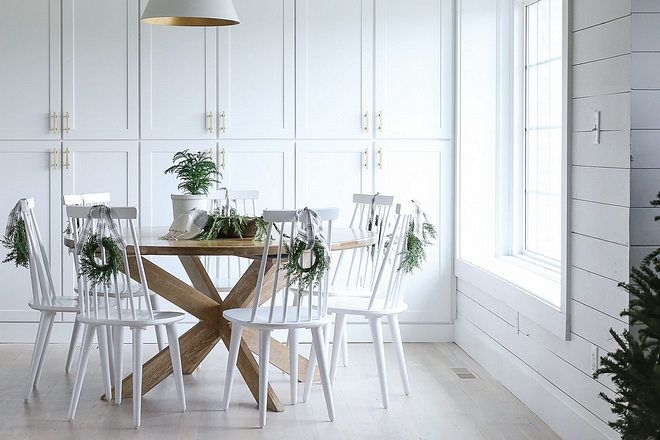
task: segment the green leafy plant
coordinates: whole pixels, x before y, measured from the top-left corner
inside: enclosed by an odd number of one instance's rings
[[[435,240],[437,237],[437,232],[435,227],[430,223],[424,222],[421,229],[422,233],[422,237],[421,239],[413,233],[415,224],[411,221],[406,237],[407,244],[403,252],[399,268],[399,270],[403,270],[408,273],[412,272],[416,269],[421,267],[426,260],[426,247],[432,244],[431,240]]]
[[[6,258],[3,260],[3,264],[14,260],[16,266],[29,267],[29,251],[24,220],[18,219],[14,225],[10,229],[7,235],[3,236],[2,243],[9,251]]]
[[[96,252],[99,248],[96,234],[91,234],[82,249],[80,259],[80,267],[79,276],[85,276],[92,287],[101,284],[110,285],[112,279],[116,276],[123,265],[122,260],[122,252],[111,237],[103,237],[101,241],[104,250],[106,254],[105,264],[98,264]]]
[[[201,233],[197,238],[201,240],[209,240],[221,237],[237,237],[242,238],[246,228],[253,218],[248,216],[240,215],[236,214],[236,212],[233,208],[229,216],[222,214],[221,210],[216,210],[210,215],[208,220]]]
[[[283,267],[287,275],[297,282],[300,294],[311,285],[313,287],[317,287],[325,272],[329,269],[331,261],[330,255],[326,254],[326,250],[320,240],[316,239],[308,257],[305,254],[307,243],[295,237],[290,247],[285,244],[285,250],[288,255],[287,260]],[[311,258],[309,266],[304,263]]]
[[[164,170],[165,174],[175,174],[181,181],[177,188],[186,194],[197,195],[208,195],[209,189],[213,183],[220,183],[218,179],[222,177],[217,168],[215,163],[206,152],[201,151],[196,153],[191,153],[187,148],[186,150],[175,153],[172,160],[174,165]]]

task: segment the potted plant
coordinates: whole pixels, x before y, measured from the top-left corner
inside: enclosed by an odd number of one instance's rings
[[[205,226],[200,234],[197,238],[203,240],[210,240],[218,238],[254,238],[256,241],[264,239],[266,231],[266,225],[262,216],[255,217],[238,214],[235,209],[231,209],[228,215],[221,209],[217,209],[210,214]]]
[[[220,183],[222,176],[218,171],[216,164],[206,152],[200,151],[194,154],[187,149],[178,152],[174,155],[172,161],[175,164],[165,170],[165,174],[175,174],[180,181],[178,188],[184,194],[172,194],[173,210],[174,218],[187,211],[194,208],[207,210],[209,188],[214,183]]]

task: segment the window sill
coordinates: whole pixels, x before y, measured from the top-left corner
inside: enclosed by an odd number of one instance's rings
[[[561,302],[561,283],[558,274],[550,270],[539,268],[532,270],[515,257],[485,259],[478,261],[455,260],[455,273],[457,277],[464,280],[550,331],[564,340],[568,337],[567,328],[567,317],[565,308],[560,306]]]

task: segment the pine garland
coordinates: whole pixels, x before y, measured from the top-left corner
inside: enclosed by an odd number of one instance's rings
[[[29,251],[25,226],[25,223],[23,219],[18,219],[14,225],[12,226],[7,235],[3,236],[2,243],[9,251],[6,257],[2,262],[6,263],[14,260],[16,267],[21,266],[27,268],[29,267]]]
[[[620,348],[601,359],[601,367],[594,373],[594,379],[603,374],[611,374],[618,391],[614,399],[601,392],[600,397],[612,406],[612,411],[618,418],[614,421],[608,422],[609,426],[621,433],[624,439],[643,440],[660,439],[660,247],[645,258],[639,268],[632,268],[630,276],[631,284],[619,283],[630,295],[629,308],[620,314],[629,317],[631,330],[624,330],[620,336],[611,328],[610,333]]]
[[[102,246],[106,253],[106,263],[102,265],[97,263],[96,252],[99,247],[96,234],[91,234],[88,240],[83,247],[80,258],[80,271],[79,276],[86,277],[92,287],[101,284],[109,286],[113,278],[116,277],[123,265],[122,260],[122,252],[111,237],[102,237]]]
[[[297,282],[301,293],[310,287],[308,286],[317,287],[324,274],[330,268],[331,259],[329,255],[326,255],[325,248],[319,239],[315,240],[314,245],[311,250],[312,261],[309,267],[303,267],[304,255],[306,249],[306,243],[298,238],[294,238],[291,248],[285,243],[285,250],[288,255],[287,261],[283,267],[286,271],[287,276],[289,276]]]
[[[406,248],[402,252],[402,258],[399,266],[399,270],[403,270],[408,273],[412,273],[416,269],[421,267],[426,260],[426,247],[432,244],[431,240],[435,240],[437,237],[437,232],[434,226],[430,223],[424,222],[422,226],[422,237],[421,239],[414,234],[414,222],[410,222],[409,228],[406,236],[407,238],[407,243]]]

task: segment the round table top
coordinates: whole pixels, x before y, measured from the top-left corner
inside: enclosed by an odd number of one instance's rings
[[[245,256],[256,256],[262,254],[264,245],[262,241],[254,241],[250,238],[223,238],[212,240],[164,240],[160,238],[168,232],[168,226],[155,226],[153,227],[141,227],[138,231],[139,244],[142,255],[222,255]],[[331,247],[333,251],[356,248],[375,244],[377,237],[373,232],[360,229],[334,227]],[[65,244],[71,248],[74,242],[69,238],[65,236]],[[272,252],[276,253],[276,246],[273,246]],[[130,245],[130,237],[127,238]]]

